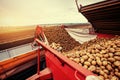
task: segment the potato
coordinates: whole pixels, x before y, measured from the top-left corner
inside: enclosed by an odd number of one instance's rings
[[[100,70],[100,67],[96,66],[96,69],[99,70]]]
[[[99,60],[96,61],[99,66],[103,65],[101,64],[103,63]]]
[[[99,49],[95,49],[95,53],[99,53],[100,52]]]
[[[86,55],[90,55],[91,54],[87,52]]]
[[[108,58],[108,61],[113,62],[116,60],[113,58]]]
[[[81,63],[84,63],[85,60],[82,58],[80,60]]]
[[[112,64],[109,60],[108,63],[109,65],[113,65]]]
[[[102,70],[107,74],[109,74],[109,71],[106,69]]]
[[[120,56],[120,52],[115,52],[117,53],[113,53],[115,54],[113,55]]]
[[[76,58],[79,58],[80,57],[79,53],[75,53]]]
[[[81,62],[80,61],[80,59],[78,58],[74,58],[73,61],[77,63]]]
[[[95,54],[95,50],[92,49],[91,53],[94,54]]]
[[[106,67],[110,72],[112,69],[111,65],[108,64]]]
[[[96,44],[95,47],[96,49],[101,50],[101,46],[98,44]]]
[[[100,56],[99,58],[97,55],[96,60],[100,60]]]
[[[68,59],[73,60],[75,59],[71,57]]]
[[[118,68],[115,68],[115,71],[118,72],[119,71]]]
[[[96,61],[93,60],[91,63],[92,65],[96,65]]]
[[[120,79],[120,72],[115,72],[115,75],[119,77]]]
[[[103,75],[106,80],[108,77],[108,76],[105,72],[104,75]]]
[[[88,66],[86,65],[82,66],[87,69],[88,69]]]
[[[116,47],[115,50],[116,52],[120,52],[120,48],[118,47]]]
[[[116,66],[120,66],[120,61],[115,61],[114,64]]]
[[[84,63],[85,65],[90,66],[91,65],[90,62],[86,61]]]
[[[100,76],[102,75],[98,76],[99,80],[104,80],[104,76]]]
[[[110,41],[106,42],[110,45],[112,44],[112,41]]]
[[[101,50],[100,52],[101,54],[105,54],[106,52],[106,50]]]
[[[91,66],[87,69],[93,72],[96,70],[96,67],[92,65],[93,66]]]
[[[68,54],[66,55],[68,58],[72,57],[72,54]]]
[[[114,56],[115,60],[119,60],[120,62],[120,57],[118,56]]]
[[[114,53],[115,51],[115,49],[113,48],[109,48],[109,52]]]
[[[100,58],[104,56],[103,55],[99,53],[96,53],[94,57],[96,57],[96,56]]]
[[[89,59],[88,58],[88,57],[89,56],[85,55],[81,57],[85,60]]]
[[[107,61],[103,61],[102,64],[105,66],[108,64]]]
[[[114,56],[113,53],[108,53],[110,57],[113,57]]]
[[[105,66],[100,66],[101,69],[105,69]]]
[[[105,50],[106,49],[103,44],[101,47],[102,50]],[[105,52],[106,54],[106,51]],[[103,54],[104,54],[104,53],[103,52]]]
[[[73,53],[71,53],[71,57],[76,58],[76,55]]]
[[[117,46],[114,44],[112,47],[115,49]]]
[[[101,58],[101,61],[106,61],[108,59],[106,58]]]
[[[103,56],[104,58],[108,58],[110,56],[108,54],[104,54]]]
[[[105,73],[103,72],[105,71],[100,70],[99,74],[100,72],[100,75],[103,75],[103,77]]]
[[[114,76],[115,74],[112,70],[110,73],[111,76]]]
[[[104,55],[100,54],[99,57],[102,58],[103,56]]]
[[[88,49],[87,52],[90,53],[91,51],[92,50]]]
[[[119,80],[119,78],[115,76],[114,76],[110,79],[113,80]]]
[[[90,62],[92,62],[92,59],[90,58],[87,60]]]
[[[89,55],[88,54],[89,58],[94,59],[95,59],[93,55]]]

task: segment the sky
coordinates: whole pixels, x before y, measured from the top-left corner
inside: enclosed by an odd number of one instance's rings
[[[21,26],[30,25],[45,24],[62,23],[86,23],[88,22],[86,18],[80,13],[78,13],[77,8],[75,2],[75,0],[0,0],[0,26]],[[99,2],[104,0],[78,0],[78,3],[83,5],[81,6],[83,6],[94,3]]]

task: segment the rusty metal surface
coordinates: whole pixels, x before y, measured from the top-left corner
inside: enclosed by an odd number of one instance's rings
[[[84,6],[82,7],[80,12],[85,16],[92,25],[96,31],[96,32],[101,33],[106,33],[115,34],[119,34],[120,36],[120,27],[119,29],[120,25],[120,15],[119,17],[120,13],[120,1],[118,0],[108,0],[106,1],[100,2],[95,4],[87,5],[89,6]]]

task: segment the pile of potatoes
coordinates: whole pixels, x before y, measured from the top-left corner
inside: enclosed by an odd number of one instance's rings
[[[84,43],[82,45],[80,44],[72,38],[70,36],[66,31],[65,29],[58,26],[54,26],[56,27],[46,27],[43,29],[47,38],[49,43],[50,43],[50,47],[58,51],[62,52],[63,56],[64,55],[73,61],[77,63],[87,69],[98,75],[99,79],[102,80],[120,80],[120,36],[116,36],[113,38],[97,38]]]
[[[43,27],[43,29],[49,43],[50,44],[54,43],[53,42],[61,45],[62,49],[62,52],[67,52],[71,50],[77,46],[80,46],[81,44],[73,39],[67,32],[65,29],[60,26],[52,26],[50,27]]]
[[[98,75],[99,79],[102,80],[120,80],[120,36],[116,36],[113,38],[108,38],[110,39],[101,38],[103,39],[97,38],[95,39],[85,43],[78,48],[81,48],[74,51],[76,52],[63,53],[63,55],[64,55],[73,61],[77,63],[87,69]]]
[[[60,44],[54,42],[50,44],[50,47],[58,51],[59,52],[63,51],[62,50],[62,48]]]

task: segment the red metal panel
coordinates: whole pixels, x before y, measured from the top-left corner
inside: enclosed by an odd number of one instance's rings
[[[99,38],[111,38],[115,36],[116,35],[110,34],[106,34],[98,33],[97,36]]]
[[[82,74],[82,73],[77,71],[77,72],[76,74],[76,70],[68,65],[68,64],[64,62],[60,59],[59,59],[53,54],[49,52],[47,52],[45,53],[47,66],[48,67],[51,69],[53,75],[53,79],[56,80],[86,80],[84,79],[88,76],[85,75],[90,72],[84,68],[80,66],[78,67],[82,69],[83,69],[83,70],[86,74]],[[92,73],[90,74],[87,75],[94,75]]]
[[[62,63],[52,54],[48,52],[47,51],[46,56],[47,68],[48,66],[51,70],[53,75],[53,79],[56,80],[71,80],[71,79],[73,80],[75,79],[70,78],[72,79],[69,78],[71,77],[67,76],[68,72],[66,75],[66,71],[62,71],[65,69],[65,66],[62,66]],[[63,70],[63,68],[64,68],[64,69]],[[71,71],[70,72],[71,74]]]

